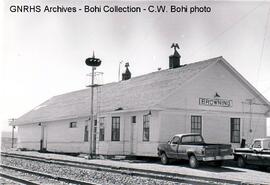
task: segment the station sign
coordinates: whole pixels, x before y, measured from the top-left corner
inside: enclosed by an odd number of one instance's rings
[[[217,98],[199,98],[199,105],[211,106],[226,107],[232,107],[232,100],[221,99]]]

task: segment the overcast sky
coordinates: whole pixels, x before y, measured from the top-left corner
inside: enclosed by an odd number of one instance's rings
[[[155,71],[160,67],[164,69],[168,68],[168,56],[173,53],[170,47],[173,42],[179,43],[182,64],[186,64],[215,57],[222,56],[270,101],[270,23],[269,14],[270,2],[225,2],[195,2],[189,3],[184,1],[171,3],[165,2],[144,2],[102,3],[112,5],[129,5],[146,7],[150,5],[169,5],[207,6],[211,7],[211,13],[117,13],[20,13],[13,13],[8,10],[11,5],[19,5],[19,1],[13,1],[3,0],[1,6],[2,10],[1,37],[3,41],[1,47],[0,73],[1,91],[0,122],[2,130],[8,130],[7,122],[8,118],[16,118],[53,96],[64,93],[85,88],[86,82],[86,75],[91,69],[83,63],[87,57],[91,56],[94,49],[97,57],[101,58],[103,64],[97,69],[104,73],[102,82],[106,83],[118,80],[118,67],[120,61],[129,62],[131,72],[133,77]],[[85,1],[39,1],[21,1],[21,4],[48,6],[58,5],[82,7],[86,4],[91,5],[97,5],[101,3]],[[120,70],[124,70],[124,64]]]

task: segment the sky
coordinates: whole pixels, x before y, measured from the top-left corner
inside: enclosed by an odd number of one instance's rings
[[[19,117],[53,96],[85,88],[87,84],[87,78],[86,74],[90,72],[90,68],[85,65],[85,58],[92,56],[93,50],[96,56],[102,60],[102,65],[96,70],[103,73],[103,83],[118,81],[118,74],[119,62],[124,61],[121,65],[121,73],[124,69],[124,63],[129,61],[132,77],[149,73],[155,71],[159,68],[168,69],[168,56],[172,54],[171,44],[176,42],[180,45],[181,64],[186,64],[219,56],[223,56],[232,66],[270,101],[270,15],[270,1],[259,2],[253,1],[191,2],[184,1],[162,2],[155,1],[149,2],[140,1],[134,2],[129,1],[125,2],[75,1],[15,1],[3,0],[1,4],[1,25],[0,82],[1,86],[0,99],[0,126],[2,130],[12,130],[8,125],[8,119]],[[168,7],[172,5],[194,7],[209,6],[212,12],[204,13],[151,13],[147,12],[139,13],[46,13],[40,12],[16,13],[10,12],[10,5],[27,5],[54,6],[58,5],[80,7],[87,5],[128,5],[146,7],[150,5],[164,5]]]

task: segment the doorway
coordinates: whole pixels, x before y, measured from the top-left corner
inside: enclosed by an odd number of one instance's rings
[[[131,132],[130,137],[130,155],[132,155],[136,154],[137,144],[137,133],[136,120],[136,116],[132,116],[131,119],[131,125],[130,129],[131,127],[130,134]]]
[[[46,151],[47,149],[47,128],[45,124],[39,123],[39,125],[41,128],[41,132],[40,147],[40,151]]]

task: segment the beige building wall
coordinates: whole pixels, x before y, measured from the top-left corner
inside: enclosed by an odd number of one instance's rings
[[[183,133],[191,131],[191,115],[202,115],[202,133],[207,142],[222,143],[230,143],[230,118],[240,118],[241,122],[241,139],[246,139],[246,143],[250,143],[253,138],[266,136],[266,113],[268,109],[264,102],[256,94],[222,63],[219,62],[210,67],[206,70],[200,73],[200,75],[191,80],[187,83],[182,85],[179,89],[161,102],[158,107],[166,111],[162,113],[161,124],[162,129],[159,131],[164,135],[160,137],[160,141],[165,141],[169,139],[169,136],[178,131]],[[213,98],[216,93],[220,94],[220,99],[232,100],[232,106],[230,107],[209,106],[201,105],[199,103],[199,98]],[[252,99],[252,105],[249,104],[248,99]],[[235,147],[241,146],[239,144],[235,144],[231,144]],[[163,133],[166,128],[166,133]]]
[[[264,114],[268,111],[268,107],[264,105],[265,103],[246,85],[231,72],[222,63],[217,63],[203,71],[199,75],[180,86],[178,90],[175,91],[163,100],[161,102],[158,106],[165,109],[199,110],[221,112],[242,113],[249,114],[251,109],[252,114]],[[220,99],[232,100],[232,107],[207,106],[199,105],[199,98],[213,98],[216,93],[220,94]],[[247,99],[253,99],[253,103],[250,109],[250,104],[248,103]]]
[[[84,132],[87,118],[81,118],[79,119],[73,119],[50,122],[47,122],[45,127],[46,129],[46,133],[45,137],[47,145],[47,149],[48,151],[61,152],[74,152],[87,153],[89,150],[89,143],[84,141]],[[70,122],[75,122],[77,123],[75,128],[70,128]]]
[[[100,117],[105,117],[105,141],[97,141],[98,145],[97,152],[98,154],[109,155],[149,155],[149,156],[153,155],[154,150],[156,154],[156,148],[158,144],[158,140],[159,120],[157,111],[151,111],[150,120],[150,141],[143,141],[143,115],[149,114],[149,111],[136,111],[132,112],[125,112],[113,113],[105,115],[101,115]],[[117,117],[120,116],[120,141],[111,141],[111,135],[112,117]],[[131,117],[136,115],[136,123],[131,123]],[[98,140],[98,134],[97,137]]]
[[[26,125],[22,125],[18,126],[18,148],[26,148],[30,150],[38,150],[40,149],[41,131],[41,127],[37,124],[28,124]]]

